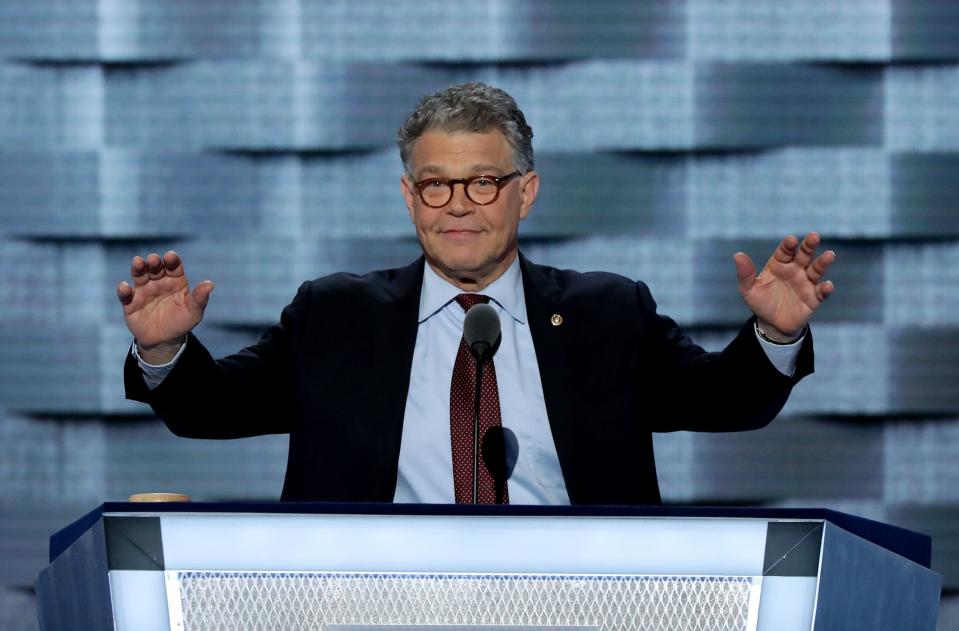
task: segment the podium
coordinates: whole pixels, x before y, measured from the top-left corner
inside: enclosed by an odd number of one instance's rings
[[[780,631],[853,629],[935,631],[942,577],[930,570],[931,542],[925,535],[833,511],[814,509],[783,509],[365,505],[266,503],[153,505],[107,502],[51,537],[50,562],[36,581],[41,629],[176,630],[328,629],[334,631],[486,630],[495,631],[588,629],[610,631],[709,630]]]

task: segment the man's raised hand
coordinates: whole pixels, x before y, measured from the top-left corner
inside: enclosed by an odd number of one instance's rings
[[[141,358],[151,364],[161,364],[172,360],[188,333],[201,321],[214,285],[209,280],[198,283],[191,293],[180,257],[172,250],[161,256],[155,253],[149,254],[145,259],[139,256],[133,258],[131,264],[132,285],[124,280],[117,285],[117,297],[123,308],[126,323],[136,340]]]
[[[819,233],[811,232],[801,242],[792,234],[783,239],[760,274],[756,277],[756,268],[749,256],[742,252],[737,252],[734,257],[741,295],[746,304],[757,317],[759,325],[770,338],[783,342],[794,340],[800,335],[804,327],[818,307],[834,290],[833,282],[821,280],[829,266],[834,262],[836,255],[831,249],[816,257],[816,250],[820,242]]]

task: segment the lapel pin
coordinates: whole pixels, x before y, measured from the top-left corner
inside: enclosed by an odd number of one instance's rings
[[[563,317],[559,314],[553,314],[550,321],[553,326],[558,326],[562,325],[563,321]]]

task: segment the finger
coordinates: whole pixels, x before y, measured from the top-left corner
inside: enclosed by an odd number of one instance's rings
[[[120,303],[125,306],[130,304],[133,300],[135,292],[134,288],[126,281],[123,281],[118,284],[116,289],[117,297]]]
[[[813,257],[820,242],[820,235],[815,232],[809,232],[799,245],[795,258],[796,262],[803,267],[808,266]]]
[[[178,277],[183,276],[184,272],[181,259],[175,251],[171,250],[164,254],[162,260],[166,275],[173,277]]]
[[[195,303],[201,310],[205,310],[206,307],[209,301],[210,295],[215,287],[213,282],[209,280],[204,280],[196,285],[192,293],[192,296]]]
[[[145,260],[139,256],[135,256],[131,262],[131,276],[134,282],[134,285],[138,287],[146,284],[149,279]]]
[[[147,273],[150,280],[157,280],[165,276],[165,269],[161,257],[155,253],[151,253],[147,256],[146,261]]]
[[[733,256],[736,269],[740,291],[745,293],[749,291],[756,279],[756,269],[754,263],[748,255],[742,252],[738,252]]]
[[[778,261],[782,263],[790,263],[794,259],[798,242],[798,238],[793,235],[789,235],[780,242],[773,256]]]
[[[835,289],[834,284],[830,281],[825,281],[820,283],[816,287],[816,292],[820,302],[826,300],[833,293]]]
[[[834,251],[828,250],[815,259],[813,263],[806,268],[807,277],[814,283],[818,283],[821,279],[830,265],[834,262],[836,255]]]

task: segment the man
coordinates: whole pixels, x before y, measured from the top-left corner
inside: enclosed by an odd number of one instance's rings
[[[121,283],[116,291],[135,342],[124,368],[128,397],[150,403],[173,432],[186,437],[226,438],[290,432],[290,448],[283,500],[459,502],[472,500],[471,416],[474,361],[460,338],[467,306],[487,299],[503,322],[502,344],[483,380],[482,433],[501,425],[515,435],[519,453],[507,485],[493,493],[498,482],[483,462],[478,501],[547,504],[652,504],[660,502],[650,432],[679,430],[724,431],[757,428],[768,424],[782,407],[793,385],[812,370],[812,341],[806,323],[834,286],[822,276],[836,256],[831,251],[815,257],[819,236],[785,237],[758,276],[747,254],[734,256],[742,297],[755,315],[722,353],[707,353],[683,336],[673,321],[660,315],[645,284],[606,273],[583,274],[536,265],[518,253],[518,226],[534,206],[541,180],[533,168],[532,132],[512,98],[496,88],[472,82],[426,96],[399,131],[398,142],[404,167],[401,190],[424,254],[408,267],[359,275],[338,274],[304,283],[291,304],[257,344],[216,362],[190,332],[200,321],[214,285],[206,280],[191,290],[176,252],[132,259],[133,285]]]

